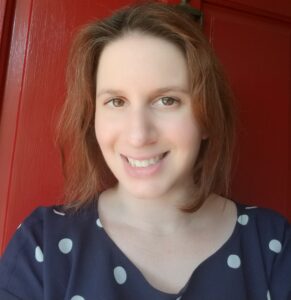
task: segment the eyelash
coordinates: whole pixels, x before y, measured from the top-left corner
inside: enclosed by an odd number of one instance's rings
[[[122,102],[124,103],[125,101],[123,99],[117,98],[113,98],[111,99],[105,103],[106,105],[109,104],[113,106],[114,107],[121,107],[121,105],[119,106],[114,105],[115,100],[116,101],[119,101],[119,105],[121,101]]]
[[[172,106],[180,104],[181,101],[178,99],[172,97],[166,96],[164,96],[160,98],[155,102],[160,102],[160,100],[163,104],[163,106]],[[125,101],[123,99],[117,98],[113,98],[111,99],[105,103],[105,105],[109,104],[113,106],[114,107],[121,107],[123,106]],[[164,102],[163,103],[163,99],[166,99],[171,101],[172,103],[169,105]],[[118,103],[122,102],[123,105],[116,105],[113,103],[116,101],[120,102]]]
[[[177,99],[172,97],[166,96],[162,97],[158,100],[158,101],[162,100],[161,102],[165,105],[163,106],[171,106],[176,105],[180,103],[180,100]],[[172,101],[172,104],[169,105],[164,103],[163,100],[164,98],[165,99]]]

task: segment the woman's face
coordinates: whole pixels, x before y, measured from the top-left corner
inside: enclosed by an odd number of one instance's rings
[[[180,49],[173,44],[160,38],[138,33],[130,33],[106,46],[101,55],[97,72],[95,128],[97,139],[104,157],[109,167],[118,180],[119,187],[133,196],[140,198],[154,198],[166,196],[177,189],[182,189],[192,181],[192,171],[199,151],[202,135],[198,124],[193,115],[192,101],[186,60]]]

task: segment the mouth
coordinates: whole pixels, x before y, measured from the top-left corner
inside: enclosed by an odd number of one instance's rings
[[[168,151],[158,155],[157,155],[147,159],[136,159],[122,155],[121,155],[127,162],[131,167],[136,168],[146,168],[157,164],[166,157],[169,152]]]

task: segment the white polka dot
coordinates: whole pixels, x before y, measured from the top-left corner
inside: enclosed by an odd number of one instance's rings
[[[22,225],[21,222],[17,227],[18,230]]]
[[[64,216],[65,214],[65,213],[58,211],[54,209],[53,208],[53,212],[58,215]]]
[[[72,297],[71,300],[85,300],[85,298],[83,298],[83,297],[79,295],[76,295]]]
[[[232,254],[231,256],[230,254],[227,260],[227,263],[230,268],[232,268],[236,269],[240,267],[241,263],[241,261],[238,255],[236,255]]]
[[[115,279],[118,284],[124,284],[126,282],[127,276],[126,272],[124,268],[120,266],[118,266],[114,268],[114,275]]]
[[[277,253],[281,252],[282,246],[280,242],[281,241],[279,241],[275,239],[274,239],[270,241],[269,244],[269,249],[274,252]]]
[[[242,216],[241,214],[238,218],[238,223],[240,223],[242,225],[247,225],[247,224],[249,220],[249,219],[248,215],[244,214]]]
[[[44,256],[42,251],[40,247],[38,245],[35,249],[35,259],[39,262],[43,262],[44,260]]]
[[[103,227],[103,226],[99,218],[96,220],[96,222],[97,226],[101,228]]]
[[[72,240],[67,238],[63,238],[65,239],[60,240],[59,245],[58,243],[59,249],[62,253],[67,254],[72,250],[73,244]]]
[[[267,291],[267,300],[271,300],[270,291]]]

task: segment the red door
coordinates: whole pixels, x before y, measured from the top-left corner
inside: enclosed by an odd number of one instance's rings
[[[0,248],[1,252],[17,226],[26,215],[37,206],[61,202],[63,181],[58,153],[53,142],[53,130],[57,114],[65,96],[65,65],[69,46],[74,30],[87,21],[109,14],[111,10],[131,2],[127,0],[106,1],[86,0],[82,1],[74,0],[30,0],[16,1],[15,8],[9,0],[0,2],[0,39],[2,46],[0,53],[0,78],[5,78],[1,84],[0,103]],[[263,0],[209,1],[196,0],[191,2],[205,13],[205,30],[224,65],[237,99],[239,119],[239,131],[237,151],[237,160],[234,169],[232,198],[238,201],[270,207],[284,214],[291,220],[290,187],[290,143],[289,138],[291,122],[289,117],[290,81],[290,57],[291,5],[289,1],[277,1],[276,6]],[[175,0],[163,2],[179,3]]]
[[[206,21],[206,29],[210,39],[217,53],[224,65],[233,88],[237,103],[238,117],[238,140],[236,153],[238,162],[234,164],[234,174],[232,198],[239,201],[272,208],[282,213],[291,220],[291,182],[290,159],[291,152],[290,145],[290,130],[291,126],[290,113],[290,90],[291,68],[290,60],[291,48],[291,1],[240,0],[230,1],[211,0],[204,2],[203,9]]]

